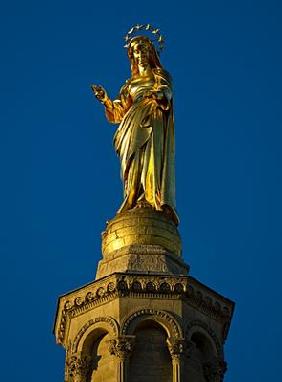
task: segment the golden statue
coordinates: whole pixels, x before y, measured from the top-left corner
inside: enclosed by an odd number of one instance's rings
[[[158,53],[152,41],[147,36],[140,36],[130,37],[133,32],[142,29],[153,32],[161,49],[163,45],[163,39],[158,29],[154,29],[149,25],[137,25],[130,30],[126,37],[128,55],[131,67],[131,76],[121,88],[117,99],[113,101],[109,98],[104,88],[99,85],[92,85],[92,89],[97,99],[105,106],[105,110],[108,121],[119,125],[114,137],[114,146],[121,162],[121,175],[124,187],[124,200],[118,213],[137,207],[150,206],[156,210],[162,211],[178,225],[178,219],[175,209],[175,183],[174,160],[174,127],[172,89],[172,80],[169,74],[161,65]]]

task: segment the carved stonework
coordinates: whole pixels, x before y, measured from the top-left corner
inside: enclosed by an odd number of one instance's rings
[[[227,365],[225,361],[224,362],[221,358],[217,358],[214,360],[203,363],[203,370],[205,378],[207,382],[222,382],[224,377],[224,375],[227,369]]]
[[[77,352],[79,343],[81,339],[88,329],[89,328],[96,325],[105,323],[108,324],[111,330],[111,334],[117,337],[119,328],[118,325],[114,319],[110,317],[97,317],[97,318],[89,320],[79,331],[75,338],[73,342],[72,349],[72,353],[76,353]]]
[[[82,291],[81,289],[61,298],[59,310],[60,314],[58,315],[55,329],[57,342],[63,344],[65,340],[65,336],[68,323],[74,318],[105,303],[110,302],[117,298],[131,295],[140,298],[155,297],[159,299],[176,298],[183,298],[188,305],[203,313],[207,316],[214,319],[218,322],[222,323],[222,337],[226,338],[228,331],[233,309],[232,304],[225,300],[220,296],[215,294],[191,277],[184,276],[139,274],[123,274],[115,274],[94,282],[88,285]]]
[[[128,359],[130,356],[133,350],[134,342],[134,336],[129,336],[125,337],[121,337],[116,339],[109,340],[109,350],[110,354],[114,355],[122,360]]]
[[[134,322],[136,324],[141,321],[148,317],[156,321],[164,324],[169,331],[171,336],[172,336],[176,339],[182,338],[182,331],[181,327],[172,314],[165,311],[160,311],[152,309],[148,309],[144,308],[137,311],[130,315],[127,319],[123,325],[121,329],[121,333],[125,335],[131,334],[131,326],[135,327],[134,326]]]
[[[84,382],[86,381],[90,371],[91,361],[90,357],[77,355],[73,355],[66,359],[66,382]]]
[[[172,360],[180,360],[181,357],[184,353],[185,348],[185,344],[184,340],[172,340],[168,341],[168,348],[172,358]]]

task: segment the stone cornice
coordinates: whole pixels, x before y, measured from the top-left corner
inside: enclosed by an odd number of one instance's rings
[[[227,334],[232,316],[234,307],[234,303],[230,300],[225,298],[190,276],[178,276],[164,275],[115,273],[110,276],[97,280],[83,287],[69,293],[59,298],[55,325],[54,330],[57,342],[62,344],[65,343],[66,328],[69,320],[95,307],[106,303],[119,297],[130,296],[140,298],[175,299],[182,299],[189,305],[193,307],[207,316],[220,322],[224,325],[224,330],[223,337],[225,338]]]

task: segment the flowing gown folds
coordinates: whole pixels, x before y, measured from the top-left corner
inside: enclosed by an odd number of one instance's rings
[[[120,123],[114,137],[114,146],[121,162],[121,175],[124,186],[124,200],[118,212],[120,212],[134,208],[139,201],[144,200],[157,210],[168,208],[175,214],[175,184],[174,161],[174,127],[172,93],[172,85],[170,75],[162,69],[158,68],[152,70],[152,76],[143,78],[129,79],[121,89],[118,99],[112,102],[111,106],[106,108],[106,116],[111,123]],[[150,97],[150,92],[156,92],[158,99]]]

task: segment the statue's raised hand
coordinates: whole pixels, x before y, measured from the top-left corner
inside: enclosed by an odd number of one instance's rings
[[[91,87],[93,91],[95,96],[100,102],[104,102],[108,97],[106,92],[104,88],[100,85],[91,85]]]

